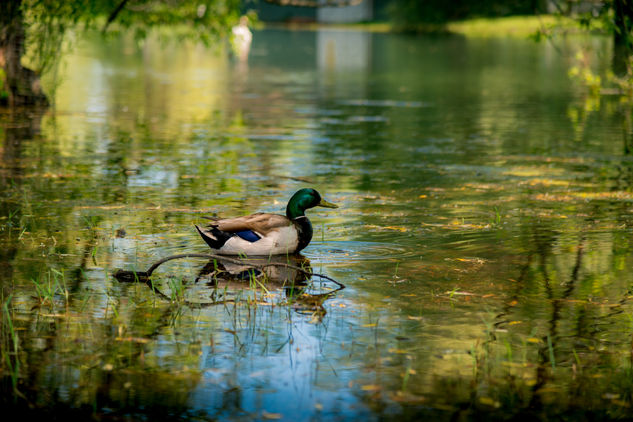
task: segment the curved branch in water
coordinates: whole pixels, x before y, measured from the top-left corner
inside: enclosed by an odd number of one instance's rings
[[[316,276],[332,282],[339,286],[338,290],[344,289],[345,285],[332,278],[322,274],[315,273],[293,265],[282,263],[273,263],[257,264],[246,262],[242,260],[213,254],[191,253],[172,255],[161,259],[152,264],[147,271],[143,272],[120,270],[114,273],[114,277],[119,281],[128,282],[140,281],[147,282],[152,273],[161,265],[166,262],[177,259],[190,258],[198,258],[215,259],[249,267],[261,270],[266,267],[275,266],[287,268],[299,271],[308,276]]]

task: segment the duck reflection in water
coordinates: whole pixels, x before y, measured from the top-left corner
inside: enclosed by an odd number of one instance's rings
[[[212,259],[203,267],[197,277],[196,282],[206,281],[210,284],[221,284],[230,287],[244,288],[243,281],[251,281],[256,278],[268,285],[286,286],[291,285],[305,285],[312,275],[312,268],[308,259],[301,254],[294,255],[279,255],[242,258],[237,263],[235,259]]]
[[[326,313],[323,303],[346,286],[325,275],[314,273],[308,259],[298,253],[293,255],[279,255],[267,257],[240,258],[217,256],[209,261],[199,272],[193,284],[183,283],[188,285],[189,296],[206,297],[203,301],[186,299],[182,302],[194,306],[208,306],[240,301],[241,292],[248,288],[255,290],[261,288],[268,294],[263,297],[268,301],[270,291],[283,289],[286,299],[286,303],[299,313],[312,315],[314,320],[319,322]],[[169,280],[183,280],[176,275],[166,276],[167,281],[152,281],[152,274],[162,263],[181,258],[206,257],[210,255],[194,253],[175,255],[159,260],[146,271],[141,272],[120,270],[112,274],[119,282],[142,282],[151,287],[154,293],[168,300],[173,300],[173,286],[177,284],[170,285]],[[334,290],[322,286],[324,280],[338,285]],[[204,293],[205,285],[212,287],[212,294]],[[163,292],[163,286],[172,291],[170,295]],[[315,278],[320,280],[315,282]]]
[[[225,289],[233,291],[243,289],[245,282],[253,283],[257,286],[263,285],[267,288],[283,288],[285,295],[293,309],[301,314],[313,316],[313,320],[320,321],[326,313],[323,303],[337,291],[325,291],[312,288],[310,282],[313,273],[309,259],[299,254],[292,255],[279,255],[267,257],[240,258],[241,263],[236,263],[234,259],[213,259],[204,266],[196,279],[196,283],[205,282],[219,289]]]

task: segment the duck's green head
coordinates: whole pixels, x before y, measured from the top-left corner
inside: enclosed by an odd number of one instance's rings
[[[305,188],[296,192],[289,201],[286,210],[286,214],[288,218],[293,219],[304,216],[305,210],[311,208],[319,206],[330,208],[338,208],[338,206],[323,199],[319,193],[315,189],[309,188]]]

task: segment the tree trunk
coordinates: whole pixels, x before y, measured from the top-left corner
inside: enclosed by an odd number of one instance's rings
[[[25,31],[21,6],[22,0],[0,0],[0,65],[4,69],[5,77],[5,85],[9,95],[9,106],[30,105],[48,105],[48,101],[41,88],[39,76],[33,71],[21,65],[21,58],[24,52]]]
[[[633,28],[633,0],[613,0],[614,18],[614,37],[613,70],[615,74],[621,76],[626,74],[629,66],[629,62],[633,52],[633,45],[631,37]]]

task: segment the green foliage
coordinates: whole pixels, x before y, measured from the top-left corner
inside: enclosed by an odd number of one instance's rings
[[[495,0],[484,2],[469,0],[457,0],[449,2],[438,0],[393,0],[387,7],[387,11],[397,30],[416,31],[429,28],[429,25],[442,25],[447,22],[476,17],[486,17],[518,15],[528,15],[543,12],[545,8],[545,2],[541,0],[522,1],[518,0]]]
[[[576,64],[569,69],[568,73],[571,78],[586,88],[591,95],[599,95],[602,88],[602,78],[592,70],[588,59],[588,55],[581,51],[576,54]],[[613,75],[611,73],[609,79],[611,79]]]
[[[509,37],[532,38],[537,41],[554,27],[567,30],[572,27],[577,28],[575,24],[568,19],[559,19],[552,16],[511,16],[509,17],[480,18],[448,23],[446,27],[449,32],[464,35],[468,37],[476,37],[480,38],[493,37]]]
[[[234,24],[239,17],[240,0],[137,0],[133,1],[123,0],[89,0],[70,2],[59,0],[23,0],[23,13],[32,23],[41,24],[51,23],[61,29],[75,28],[79,25],[90,27],[97,25],[102,29],[107,29],[111,24],[122,28],[132,28],[148,30],[153,27],[183,25],[199,31],[198,36],[204,32],[210,36],[223,34],[229,25]]]
[[[48,304],[49,305],[55,305],[55,298],[62,298],[64,303],[68,303],[69,291],[66,285],[66,281],[64,272],[62,272],[52,269],[39,280],[32,279],[38,299],[40,305]]]
[[[601,96],[605,95],[614,96],[619,96],[621,104],[633,104],[633,57],[628,57],[626,61],[625,71],[621,74],[617,74],[612,70],[608,70],[601,75],[593,67],[591,61],[589,52],[585,51],[580,51],[576,54],[574,65],[569,69],[568,74],[572,80],[585,90],[587,104],[598,103]],[[594,108],[586,105],[587,110]]]
[[[8,93],[5,86],[6,80],[6,75],[3,69],[1,67],[0,70],[0,104],[4,104],[7,103],[8,99]]]
[[[38,74],[43,74],[55,68],[59,62],[59,58],[68,30],[73,29],[83,19],[88,24],[86,10],[85,5],[80,2],[67,2],[51,0],[26,0],[22,2],[23,14],[23,25],[26,29],[27,49],[26,60]]]
[[[133,29],[136,36],[142,39],[151,28],[167,26],[186,28],[188,30],[181,33],[207,43],[226,33],[227,29],[239,19],[240,0],[199,0],[163,1],[147,0],[145,1],[137,1],[125,7],[113,19],[113,13],[120,2],[102,1],[105,5],[100,7],[99,17],[107,18],[105,25],[112,23],[115,27],[126,29]]]
[[[611,35],[613,39],[613,54],[612,69],[601,74],[597,73],[590,63],[589,54],[585,51],[581,51],[576,54],[574,65],[570,67],[568,73],[571,79],[586,90],[586,110],[594,109],[594,104],[599,104],[600,95],[616,95],[621,97],[622,102],[630,104],[633,100],[633,3],[627,0],[607,0],[607,1],[578,5],[568,2],[565,9],[555,2],[558,7],[557,15],[572,16],[580,28],[588,32],[597,32]],[[533,36],[536,40],[552,37],[553,34],[540,31]]]
[[[104,31],[132,31],[137,39],[144,39],[154,28],[167,27],[177,27],[178,31],[173,31],[179,39],[187,38],[208,44],[224,34],[239,18],[240,0],[160,0],[91,0],[75,1],[53,0],[23,0],[21,9],[24,29],[26,27],[26,39],[27,51],[25,60],[40,75],[49,73],[53,75],[53,85],[55,85],[60,62],[61,53],[71,48],[68,33],[90,29],[98,29]]]
[[[574,18],[582,29],[592,32],[597,31],[613,35],[615,44],[625,46],[629,51],[633,49],[633,4],[627,0],[608,0],[599,2],[586,2],[583,4],[576,4],[573,2],[567,2],[566,7],[562,7],[557,1],[552,3],[557,6],[556,15],[570,16]]]

